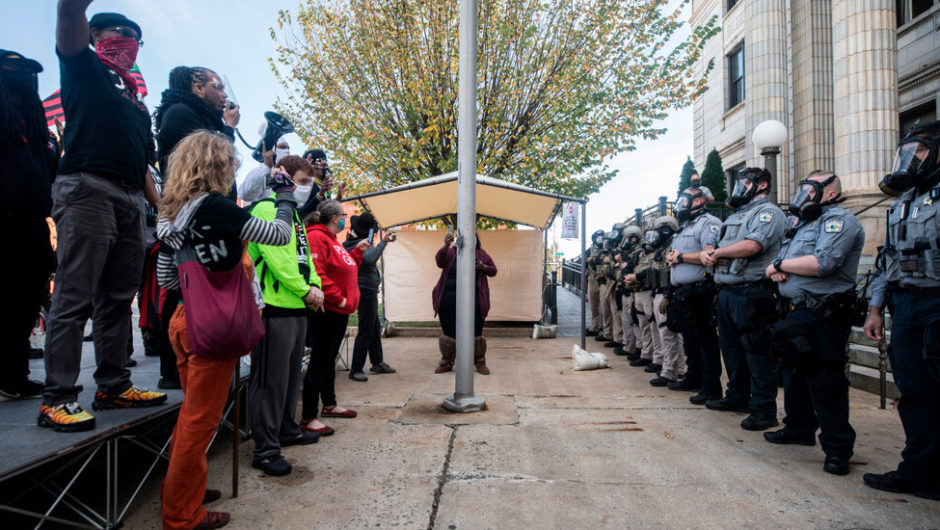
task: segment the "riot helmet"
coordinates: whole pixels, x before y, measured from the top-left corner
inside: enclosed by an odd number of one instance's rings
[[[622,237],[622,233],[625,226],[623,223],[615,223],[612,227],[611,231],[606,234],[605,239],[605,248],[612,249],[619,248]]]
[[[592,234],[591,239],[593,246],[598,248],[602,248],[604,240],[605,232],[602,230],[597,230]]]
[[[737,173],[733,190],[727,201],[727,205],[733,209],[737,209],[749,203],[760,193],[769,192],[771,177],[770,173],[765,169],[747,167]],[[767,186],[761,189],[761,184],[766,182]]]
[[[878,186],[884,194],[895,196],[900,195],[912,187],[916,187],[922,191],[934,185],[940,178],[940,163],[937,158],[940,154],[940,122],[935,122],[922,126],[915,126],[897,145],[896,153],[891,173],[885,176]]]
[[[825,188],[835,181],[838,177],[833,172],[826,180],[819,181],[808,178],[800,182],[795,195],[788,206],[789,211],[800,219],[806,221],[813,221],[819,218],[822,213],[822,207],[830,204],[834,204],[842,201],[841,194],[829,201],[823,201]],[[827,174],[827,172],[821,171],[815,171],[810,174],[810,177]]]
[[[661,216],[656,219],[645,232],[645,242],[652,247],[656,248],[661,247],[679,230],[679,225],[675,218],[668,216]]]
[[[701,186],[692,186],[681,193],[675,204],[675,211],[677,220],[681,223],[687,222],[696,218],[705,211],[705,206],[707,202],[714,201],[714,197],[709,188]],[[703,199],[699,205],[694,205],[695,201],[700,198]]]
[[[625,250],[632,250],[639,242],[643,240],[643,232],[637,225],[628,225],[623,231],[620,247]]]

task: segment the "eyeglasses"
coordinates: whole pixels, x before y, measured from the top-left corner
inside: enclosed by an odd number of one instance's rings
[[[144,43],[139,37],[138,33],[130,27],[122,26],[112,26],[114,27],[103,28],[103,31],[108,31],[118,33],[123,37],[127,38],[131,38],[137,40],[140,47],[142,47]]]

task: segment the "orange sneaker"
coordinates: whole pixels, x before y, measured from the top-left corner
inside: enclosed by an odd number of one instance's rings
[[[95,396],[92,406],[94,410],[111,409],[117,408],[146,407],[159,405],[165,402],[168,396],[165,393],[149,391],[132,386],[132,387],[117,395],[107,394],[97,390]]]
[[[61,432],[76,432],[90,430],[95,427],[95,418],[84,410],[77,402],[72,402],[59,405],[51,406],[44,404],[40,405],[40,411],[37,422],[40,427],[52,428],[56,431]]]

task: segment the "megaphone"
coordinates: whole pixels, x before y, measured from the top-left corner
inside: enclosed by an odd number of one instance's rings
[[[265,131],[262,138],[259,140],[252,153],[252,158],[259,162],[263,162],[262,150],[265,146],[268,150],[274,149],[277,140],[282,136],[296,131],[288,119],[272,111],[267,111],[263,113],[266,121]]]

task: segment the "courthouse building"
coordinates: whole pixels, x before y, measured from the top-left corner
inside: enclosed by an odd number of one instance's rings
[[[695,28],[716,16],[722,31],[710,40],[696,71],[700,76],[712,61],[707,90],[694,104],[694,163],[701,169],[710,150],[718,149],[728,176],[746,166],[763,167],[763,157],[750,136],[756,126],[767,119],[785,123],[788,137],[777,160],[777,202],[788,202],[795,184],[814,169],[834,169],[842,180],[847,201],[842,205],[854,212],[883,198],[877,183],[890,170],[898,137],[918,120],[923,123],[937,119],[940,102],[940,0],[692,0],[691,24]],[[860,216],[868,234],[865,254],[873,254],[884,233],[884,208],[872,208]]]

